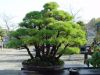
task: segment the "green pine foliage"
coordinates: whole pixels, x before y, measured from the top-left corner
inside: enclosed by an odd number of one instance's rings
[[[15,31],[11,33],[11,40],[15,40],[8,43],[10,44],[9,46],[17,47],[21,47],[21,46],[27,49],[29,56],[30,54],[31,59],[38,57],[39,59],[43,60],[44,56],[45,58],[58,59],[63,55],[64,50],[66,52],[68,52],[67,49],[68,51],[67,47],[79,47],[85,44],[86,44],[86,35],[85,31],[82,30],[80,25],[72,21],[73,17],[69,13],[62,10],[59,10],[57,9],[59,5],[58,4],[54,2],[49,2],[51,3],[47,3],[44,5],[44,9],[40,11],[32,11],[26,14],[26,15],[21,23],[19,24],[20,28]],[[35,48],[36,55],[34,56],[33,56],[28,47],[29,45],[33,45]],[[77,49],[73,50],[74,51],[70,53],[77,53]],[[79,50],[78,51],[79,53]]]

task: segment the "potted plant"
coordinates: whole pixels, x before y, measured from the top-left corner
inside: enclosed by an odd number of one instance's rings
[[[43,7],[45,8],[43,10],[39,11],[34,11],[27,13],[23,20],[19,25],[20,26],[16,31],[12,31],[10,36],[11,38],[8,44],[9,47],[24,47],[27,51],[30,57],[30,59],[23,61],[22,64],[25,67],[23,68],[31,69],[29,68],[36,70],[59,70],[63,68],[64,63],[60,58],[66,51],[68,55],[68,52],[72,54],[74,52],[78,52],[76,51],[71,52],[69,51],[71,50],[67,51],[68,48],[75,47],[75,48],[85,44],[86,42],[86,34],[82,29],[80,25],[74,22],[73,21],[73,15],[72,17],[69,13],[62,10],[59,10],[57,9],[59,5],[57,3],[53,2],[48,2],[50,3],[46,3]],[[32,47],[33,45],[33,51],[35,52],[35,56],[29,49],[30,44]]]
[[[90,65],[90,64],[94,67],[100,67],[100,46],[99,45],[95,45],[93,48],[93,52],[94,51],[92,55],[92,57],[87,60],[87,64]]]

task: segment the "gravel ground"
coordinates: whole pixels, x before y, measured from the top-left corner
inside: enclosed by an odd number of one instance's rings
[[[21,75],[20,72],[21,66],[22,68],[21,63],[22,61],[29,58],[29,56],[27,54],[26,50],[22,49],[24,50],[7,49],[2,49],[4,50],[0,50],[0,75]],[[66,64],[85,64],[83,63],[84,55],[72,55],[70,56],[62,56],[61,59],[65,61]]]

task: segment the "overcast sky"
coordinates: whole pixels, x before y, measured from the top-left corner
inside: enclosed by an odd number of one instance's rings
[[[42,7],[45,3],[53,1],[58,3],[60,5],[60,9],[62,9],[69,12],[73,12],[74,14],[78,12],[77,17],[76,15],[77,19],[78,19],[82,20],[86,22],[93,18],[97,18],[100,17],[100,0],[0,0],[0,15],[5,14],[9,16],[13,16],[14,17],[14,21],[17,23],[19,23],[25,15],[27,13],[31,11],[38,10],[40,10],[44,8]]]

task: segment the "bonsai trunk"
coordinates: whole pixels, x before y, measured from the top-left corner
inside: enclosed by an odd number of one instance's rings
[[[58,50],[61,45],[61,42],[56,48],[53,54],[53,57],[55,57]]]
[[[50,54],[51,55],[53,56],[53,54],[56,49],[56,45],[52,46],[52,48]]]
[[[50,51],[50,45],[46,45],[46,51],[47,49],[46,53],[47,57]]]
[[[35,45],[35,49],[36,53],[35,57],[39,57],[40,58],[41,57],[40,53],[41,49],[40,49],[39,45]]]
[[[34,57],[39,57],[40,58],[41,57],[40,52],[40,50],[36,49],[36,56]]]
[[[58,59],[64,54],[62,53],[58,55],[57,59]],[[64,51],[68,45],[69,47],[69,44],[66,44],[64,48]]]
[[[34,58],[29,49],[25,44],[24,48],[25,47],[28,53],[28,54],[32,60]]]

